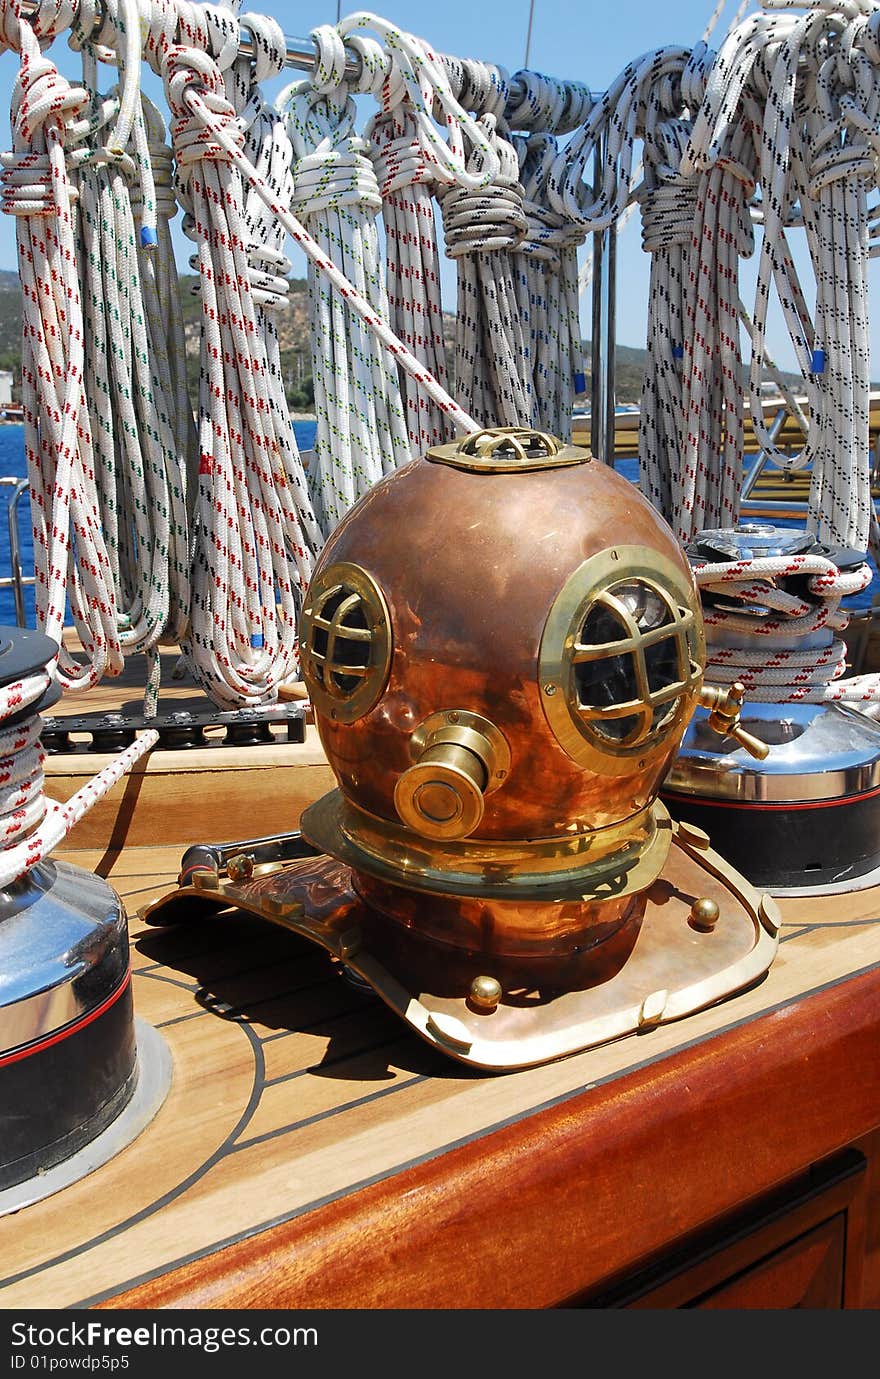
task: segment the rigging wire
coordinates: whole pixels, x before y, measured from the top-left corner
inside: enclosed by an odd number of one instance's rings
[[[529,6],[528,23],[523,64],[523,68],[527,69],[529,64],[535,4],[535,0],[530,0]]]

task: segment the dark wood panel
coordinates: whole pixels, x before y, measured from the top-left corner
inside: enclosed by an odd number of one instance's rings
[[[686,1237],[642,1270],[582,1299],[580,1305],[591,1308],[736,1308],[843,1307],[845,1297],[854,1306],[861,1298],[866,1206],[867,1161],[863,1154],[851,1148],[818,1165],[771,1194],[765,1195],[708,1231]]]
[[[695,1302],[696,1307],[706,1309],[841,1309],[843,1305],[844,1273],[845,1217],[840,1215],[823,1224],[775,1254],[759,1262],[748,1271]]]

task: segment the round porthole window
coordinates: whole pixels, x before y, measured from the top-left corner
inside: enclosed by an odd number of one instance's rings
[[[389,672],[392,642],[389,616],[384,597],[373,579],[359,566],[346,562],[336,562],[318,573],[309,588],[302,614],[300,630],[300,654],[303,677],[313,703],[322,712],[335,721],[351,723],[369,711],[382,695]]]
[[[571,576],[553,603],[543,634],[540,653],[541,692],[545,713],[557,739],[574,760],[605,774],[624,774],[649,753],[662,751],[690,715],[700,688],[705,660],[702,622],[693,588],[672,562],[648,548],[619,546],[602,552],[584,562]]]

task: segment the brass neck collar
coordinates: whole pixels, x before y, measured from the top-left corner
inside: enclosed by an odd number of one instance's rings
[[[302,815],[301,826],[304,837],[314,846],[368,875],[408,888],[438,894],[478,895],[488,898],[526,900],[573,899],[598,900],[640,892],[652,884],[663,868],[671,844],[672,828],[669,814],[659,800],[622,822],[593,830],[537,839],[500,840],[476,838],[430,841],[388,820],[366,812],[335,789],[310,806]]]

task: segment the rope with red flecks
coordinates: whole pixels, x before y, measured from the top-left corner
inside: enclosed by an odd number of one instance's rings
[[[448,417],[459,432],[470,433],[479,429],[476,423],[426,370],[417,358],[402,343],[387,324],[325,254],[295,216],[282,204],[274,191],[242,152],[238,142],[217,117],[217,113],[194,82],[185,92],[186,104],[203,129],[202,142],[209,147],[213,141],[228,154],[229,158],[307,256],[332,282],[349,306],[361,316],[410,376],[425,389],[434,402]]]
[[[265,340],[258,327],[251,273],[251,239],[244,217],[244,187],[226,144],[239,151],[245,135],[227,96],[219,63],[206,51],[178,44],[163,52],[163,75],[173,119],[172,139],[197,254],[202,310],[201,364],[199,398],[199,485],[193,522],[195,533],[190,628],[182,646],[194,675],[216,703],[235,706],[272,701],[281,684],[296,677],[298,611],[311,570],[312,554],[303,532],[293,490],[280,468],[284,442],[277,432],[291,425],[272,406]],[[189,97],[194,89],[210,123],[193,116]]]
[[[373,116],[365,131],[379,186],[386,239],[387,288],[390,323],[403,342],[442,385],[447,377],[434,193],[443,176],[420,137],[420,126],[404,90],[398,101]],[[402,374],[401,384],[405,403],[410,446],[414,454],[424,453],[428,448],[449,439],[449,428],[440,409]]]
[[[710,599],[704,603],[703,616],[707,642],[706,682],[717,684],[743,683],[747,699],[774,703],[839,701],[856,705],[880,700],[880,673],[847,677],[847,646],[837,634],[847,627],[850,617],[840,600],[863,591],[871,581],[871,570],[867,561],[846,572],[818,553],[712,563],[694,562],[694,575],[702,594],[721,595],[744,605],[738,614],[713,607]],[[806,580],[806,596],[781,587],[783,581],[799,577]],[[756,604],[766,610],[762,615],[747,611]],[[737,640],[751,645],[733,645]]]
[[[8,887],[45,858],[70,832],[75,825],[159,739],[154,729],[147,730],[62,805],[43,795],[45,752],[39,739],[43,724],[39,713],[26,711],[41,700],[52,682],[48,669],[0,687],[0,888]]]
[[[96,685],[104,674],[120,674],[122,659],[113,577],[100,517],[84,368],[84,324],[76,264],[77,244],[74,207],[77,193],[68,169],[66,152],[88,132],[85,90],[71,87],[41,50],[35,31],[19,17],[15,44],[22,58],[12,101],[13,150],[3,156],[3,209],[15,216],[23,298],[22,401],[35,556],[35,595],[37,626],[61,646],[67,599],[86,659],[77,661],[62,647],[56,666],[57,677],[64,687],[82,689]],[[6,42],[13,37],[9,6],[2,17]]]

